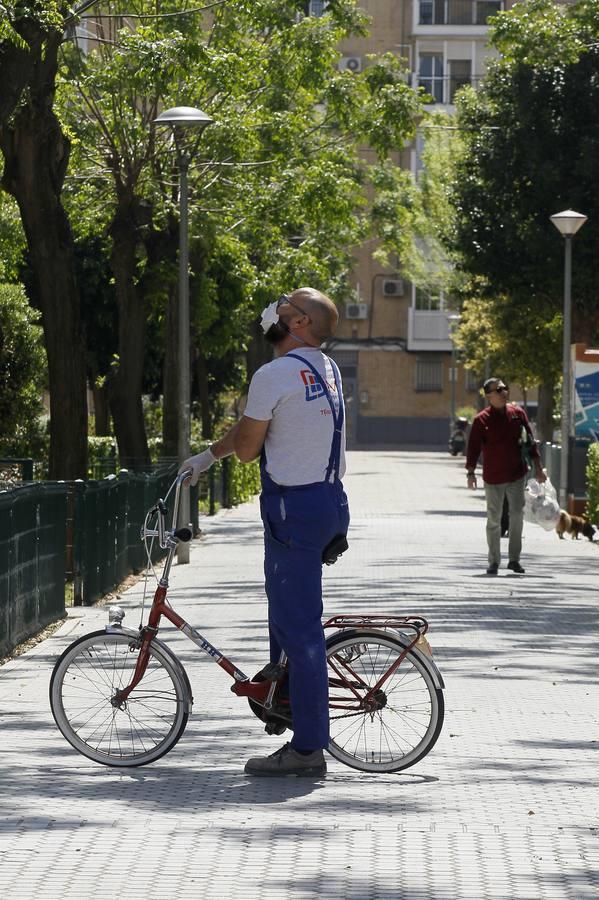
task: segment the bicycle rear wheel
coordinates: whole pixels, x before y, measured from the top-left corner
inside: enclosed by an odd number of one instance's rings
[[[443,694],[423,660],[413,652],[409,652],[395,671],[384,681],[367,704],[365,697],[390,669],[405,649],[401,642],[391,634],[380,631],[356,631],[335,634],[327,643],[327,657],[329,664],[330,754],[348,766],[364,771],[383,773],[399,771],[413,765],[431,750],[441,731],[444,715]]]
[[[155,643],[151,643],[149,664],[142,679],[123,704],[115,706],[112,701],[117,691],[131,682],[140,650],[130,635],[99,631],[84,636],[69,646],[57,661],[50,681],[50,704],[55,721],[66,740],[78,751],[94,761],[110,766],[128,767],[144,765],[160,758],[176,744],[185,729],[191,699],[182,667]]]

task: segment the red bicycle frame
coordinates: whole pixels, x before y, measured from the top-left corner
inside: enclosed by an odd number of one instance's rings
[[[126,700],[142,679],[149,663],[151,643],[158,632],[162,615],[166,618],[233,678],[231,689],[236,695],[248,697],[266,708],[271,708],[277,681],[252,681],[202,635],[174,611],[166,599],[170,570],[179,541],[191,538],[187,529],[166,529],[165,522],[167,511],[164,503],[161,499],[150,512],[142,529],[142,538],[158,538],[162,548],[168,550],[162,574],[155,592],[147,623],[139,631],[139,654],[131,683],[115,693],[114,702],[117,706]],[[428,629],[428,622],[422,616],[338,615],[327,620],[322,627],[344,630],[369,629],[413,632],[413,638],[407,641],[402,651],[373,687],[369,687],[351,666],[351,661],[329,656],[328,662],[336,677],[329,679],[330,687],[348,689],[357,701],[359,710],[375,709],[377,692],[398,668],[412,648],[416,646],[429,656],[431,652],[425,636]],[[330,696],[330,708],[356,710],[355,702],[348,705],[347,697]],[[181,485],[187,476],[183,474],[177,478],[172,520],[176,523]],[[158,530],[146,528],[147,519],[154,513],[158,514]],[[283,653],[279,664],[285,665],[286,659]]]

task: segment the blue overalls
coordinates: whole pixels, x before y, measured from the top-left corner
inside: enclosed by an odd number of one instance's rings
[[[315,367],[301,356],[287,353],[306,365],[323,388],[330,406],[334,425],[333,438],[324,481],[297,486],[277,485],[266,472],[266,453],[262,451],[261,466],[262,491],[260,501],[265,540],[265,583],[269,606],[270,654],[272,663],[278,663],[282,648],[288,657],[290,698],[294,733],[291,745],[300,750],[314,750],[329,747],[328,677],[324,635],[322,625],[322,552],[335,536],[347,533],[349,522],[348,502],[339,477],[340,455],[344,416],[340,380],[335,364],[331,360],[339,402],[337,410],[325,381]]]

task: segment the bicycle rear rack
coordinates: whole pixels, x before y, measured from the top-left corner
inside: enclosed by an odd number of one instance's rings
[[[414,615],[402,616],[378,614],[342,614],[331,617],[323,624],[323,628],[353,629],[368,628],[379,630],[389,630],[403,632],[407,631],[412,633],[405,636],[408,642],[407,651],[415,647],[432,658],[432,650],[428,641],[425,636],[429,627],[428,622],[424,617]]]
[[[323,628],[370,628],[384,629],[389,628],[396,630],[410,629],[416,632],[418,636],[425,635],[428,630],[428,622],[423,616],[401,616],[377,614],[369,615],[349,614],[347,615],[336,615],[329,619],[323,624]]]

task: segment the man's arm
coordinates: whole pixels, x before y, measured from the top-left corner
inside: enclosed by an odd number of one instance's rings
[[[271,420],[257,420],[244,415],[235,427],[232,437],[234,451],[241,462],[250,462],[259,456],[262,450],[266,436]]]
[[[236,453],[241,462],[249,462],[260,455],[269,425],[271,420],[257,420],[244,416],[229,429],[221,439],[215,442],[206,450],[196,456],[191,457],[184,462],[179,469],[179,473],[189,469],[191,473],[190,478],[184,483],[193,485],[197,483],[200,474],[208,469],[215,461]]]
[[[545,482],[547,477],[543,469],[541,458],[537,443],[534,438],[530,424],[526,412],[520,408],[523,424],[530,438],[531,443],[530,454],[535,470],[535,474],[536,480],[540,483]]]
[[[215,459],[221,459],[234,453],[238,456],[241,462],[250,462],[260,455],[271,420],[258,420],[244,416],[228,430],[222,438],[211,445],[210,450]]]
[[[481,449],[481,431],[479,423],[475,418],[471,427],[468,441],[466,461],[465,465],[467,472],[467,486],[472,489],[476,488],[476,479],[475,470]]]

